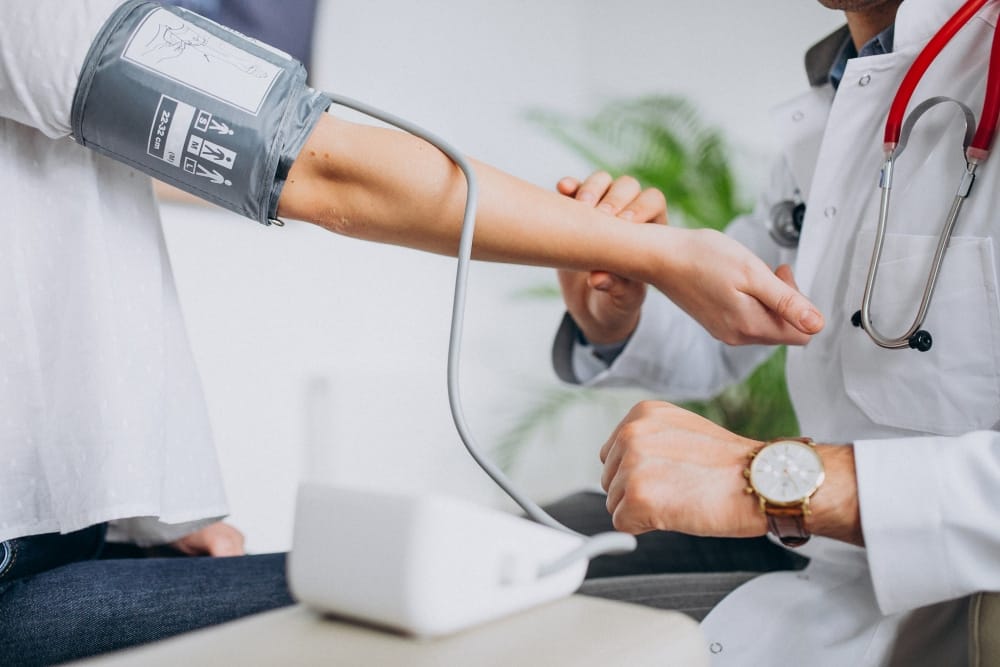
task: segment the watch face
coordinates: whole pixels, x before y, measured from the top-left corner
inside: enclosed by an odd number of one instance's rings
[[[752,461],[750,468],[750,482],[760,495],[772,503],[792,505],[801,502],[810,496],[823,481],[824,471],[821,459],[813,447],[797,441],[779,441],[765,446]]]

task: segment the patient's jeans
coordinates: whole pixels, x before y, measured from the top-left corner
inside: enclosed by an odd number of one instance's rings
[[[105,526],[97,526],[66,535],[50,534],[12,540],[0,547],[0,666],[49,665],[143,643],[293,603],[285,579],[285,554],[278,554],[223,558],[193,557],[135,558],[107,558],[109,550],[104,540]],[[4,549],[10,554],[4,567]]]

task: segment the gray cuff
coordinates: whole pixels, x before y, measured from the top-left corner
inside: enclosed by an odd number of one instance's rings
[[[76,142],[196,196],[266,225],[275,221],[277,204],[287,172],[330,101],[326,96],[307,87],[305,67],[287,55],[242,36],[186,10],[143,0],[130,0],[119,7],[95,39],[83,65],[72,107],[72,130]]]

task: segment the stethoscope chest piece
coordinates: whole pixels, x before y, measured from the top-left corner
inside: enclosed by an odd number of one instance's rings
[[[805,204],[797,198],[783,200],[772,206],[770,213],[770,222],[769,233],[773,241],[780,246],[786,248],[796,248],[799,243],[806,208]]]

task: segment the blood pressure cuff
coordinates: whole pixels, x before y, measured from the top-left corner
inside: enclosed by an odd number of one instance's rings
[[[183,9],[143,0],[130,0],[119,7],[100,31],[85,60],[72,107],[72,132],[77,142],[194,195],[267,225],[276,221],[277,203],[288,171],[322,113],[332,104],[328,98],[307,86],[304,66],[290,56]]]

